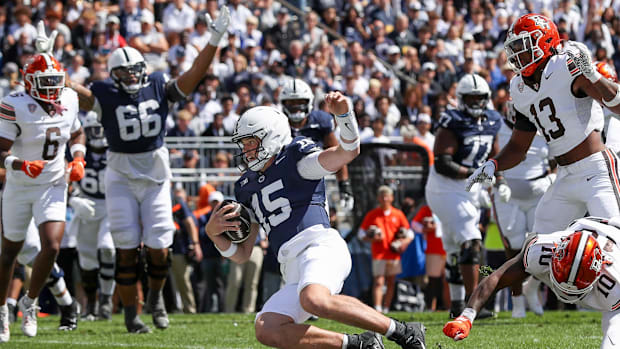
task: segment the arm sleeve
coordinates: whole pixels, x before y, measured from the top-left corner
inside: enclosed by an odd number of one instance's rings
[[[165,88],[167,99],[172,102],[176,102],[184,100],[187,96],[179,89],[176,78],[172,80],[167,80],[165,84]]]
[[[529,119],[524,115],[518,111],[514,110],[516,111],[515,122],[514,128],[519,130],[521,131],[532,132],[537,131],[537,129],[535,125],[529,121]]]
[[[435,156],[435,163],[434,165],[437,172],[448,177],[453,178],[459,178],[459,170],[461,166],[457,163],[453,161],[452,156],[448,154],[440,154]],[[467,176],[471,175],[475,171],[471,168],[468,168]]]
[[[321,165],[318,158],[321,151],[317,151],[307,155],[300,159],[297,163],[297,169],[302,178],[309,180],[318,180],[330,174],[334,173],[327,170]]]
[[[15,122],[8,121],[4,119],[0,119],[0,137],[13,141],[15,140],[19,133],[19,128]]]

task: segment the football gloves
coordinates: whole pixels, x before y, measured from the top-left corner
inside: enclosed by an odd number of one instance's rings
[[[346,211],[351,211],[354,206],[354,198],[351,184],[350,180],[345,180],[338,182],[340,196],[340,206]]]
[[[32,178],[35,178],[39,176],[47,163],[47,161],[41,160],[27,161],[29,160],[23,160],[22,166],[21,167],[21,171],[22,171],[28,176]]]
[[[501,201],[505,203],[509,201],[511,197],[511,190],[509,186],[505,184],[502,183],[497,186],[495,190]]]
[[[468,337],[472,324],[468,318],[464,316],[460,316],[455,319],[446,323],[443,329],[444,334],[449,337],[457,341],[464,339]]]
[[[211,17],[207,12],[205,15],[205,19],[211,35],[209,42],[210,45],[214,46],[218,46],[221,39],[227,31],[231,19],[230,14],[228,7],[225,5],[220,8],[218,17],[213,21]]]
[[[95,216],[95,202],[89,199],[85,198],[75,197],[71,197],[69,200],[69,205],[73,208],[76,217],[81,218],[91,218]]]
[[[571,50],[566,50],[567,54],[573,59],[573,61],[582,73],[587,79],[593,83],[596,83],[602,76],[597,70],[593,63],[591,59],[591,53],[589,49],[582,43],[574,41],[570,41],[566,44],[577,49],[578,53],[576,54]]]
[[[45,29],[44,23],[41,19],[37,26],[37,36],[35,39],[35,46],[38,53],[46,53],[51,55],[53,51],[55,40],[58,33],[56,29],[51,33],[49,37],[47,37]]]
[[[494,176],[496,169],[496,160],[488,160],[480,167],[475,170],[473,174],[468,177],[466,181],[467,185],[466,187],[466,191],[471,191],[472,187],[477,183],[488,184],[488,185],[492,184],[494,180]]]
[[[72,181],[79,181],[84,177],[85,171],[84,167],[86,163],[83,158],[79,157],[76,157],[72,162],[71,161],[67,167],[67,171],[71,174],[69,174],[69,179]]]

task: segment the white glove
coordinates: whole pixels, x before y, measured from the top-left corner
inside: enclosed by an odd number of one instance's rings
[[[210,45],[214,46],[218,46],[219,42],[226,32],[230,22],[230,13],[228,7],[225,5],[220,8],[218,17],[217,17],[214,22],[208,13],[205,14],[205,18],[211,35],[209,42]]]
[[[509,186],[503,183],[496,187],[496,192],[499,197],[501,201],[505,203],[509,201],[511,196],[511,190]]]
[[[494,175],[496,168],[496,162],[492,160],[488,160],[480,167],[476,169],[472,175],[467,178],[466,183],[467,181],[466,191],[470,191],[475,183],[491,184],[494,180]]]
[[[537,180],[533,181],[532,186],[532,193],[538,196],[544,194],[547,190],[552,184],[555,180],[556,176],[555,172]]]
[[[575,53],[574,50],[567,50],[568,55],[571,57],[576,65],[582,73],[583,76],[593,83],[596,83],[602,76],[597,70],[593,63],[592,63],[590,50],[582,43],[574,41],[569,41],[567,45],[571,46],[577,49],[578,53]]]
[[[69,200],[69,205],[73,208],[76,217],[84,219],[87,218],[91,218],[95,216],[95,202],[89,199],[77,197],[71,197]]]
[[[44,23],[41,19],[37,26],[37,36],[35,39],[35,46],[38,53],[46,53],[51,55],[53,51],[54,47],[55,40],[58,33],[56,29],[51,33],[49,38],[47,37],[45,29]]]

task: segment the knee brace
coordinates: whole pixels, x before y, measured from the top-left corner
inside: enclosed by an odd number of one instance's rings
[[[481,260],[481,240],[477,239],[469,240],[462,244],[459,259],[457,264],[469,265],[473,265],[480,264]]]
[[[93,294],[97,291],[98,283],[97,276],[98,272],[97,269],[89,270],[87,270],[81,269],[81,279],[84,290],[87,295],[89,294]]]
[[[130,261],[126,261],[126,263],[121,263],[121,255],[117,248],[116,255],[115,280],[117,284],[125,286],[131,286],[137,283],[139,277],[142,264],[140,262],[140,248],[136,248],[136,254],[134,259]]]
[[[146,257],[147,265],[147,272],[148,276],[152,278],[161,280],[166,278],[172,261],[171,258],[171,250],[169,249],[165,260],[163,264],[153,262],[150,252],[149,254],[149,249],[147,249]]]
[[[58,281],[58,280],[64,277],[64,272],[62,268],[59,267],[57,263],[53,263],[53,267],[47,280],[46,281],[46,286],[50,287],[51,289]]]
[[[116,251],[113,249],[98,249],[97,254],[99,265],[99,276],[104,280],[113,280],[115,276],[115,265]]]
[[[18,279],[22,281],[23,283],[25,280],[25,269],[24,265],[17,263],[16,264],[13,276],[14,279]]]
[[[457,252],[452,254],[448,255],[445,268],[446,268],[446,278],[449,284],[463,284],[462,276],[460,270],[458,266],[458,262],[459,256]]]

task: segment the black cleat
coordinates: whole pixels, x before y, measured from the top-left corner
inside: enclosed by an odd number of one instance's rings
[[[495,318],[496,316],[497,315],[493,312],[485,308],[482,308],[477,314],[475,319],[477,320],[491,318]]]
[[[59,306],[61,318],[60,319],[60,325],[57,330],[64,331],[72,331],[77,329],[78,318],[80,313],[80,305],[74,297],[71,304],[66,306]]]
[[[112,301],[112,296],[108,295],[101,294],[100,297],[99,301],[99,305],[98,318],[101,320],[110,320],[112,315],[113,306]]]
[[[129,333],[135,333],[139,334],[146,333],[151,333],[151,329],[142,322],[137,314],[136,307],[134,306],[124,306],[124,312],[125,324],[127,329]]]
[[[368,331],[360,334],[356,334],[348,335],[348,340],[347,349],[383,349],[385,348],[382,340],[382,336],[374,332]]]
[[[393,341],[399,345],[404,349],[425,349],[425,333],[426,329],[424,325],[419,322],[408,322],[404,323],[397,320],[393,320],[397,322],[397,330],[388,339]]]
[[[86,308],[86,313],[81,317],[81,321],[94,321],[97,319],[96,312],[96,303],[92,302],[88,303],[87,301]]]
[[[166,329],[169,325],[169,321],[161,291],[154,292],[150,289],[147,297],[147,301],[152,316],[153,322],[156,328],[161,329]]]
[[[450,319],[454,319],[459,316],[460,316],[463,311],[465,308],[465,302],[463,301],[451,301],[451,304],[449,313]]]

